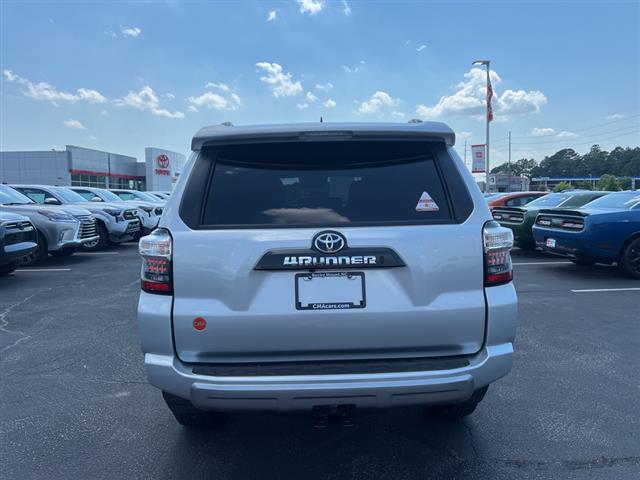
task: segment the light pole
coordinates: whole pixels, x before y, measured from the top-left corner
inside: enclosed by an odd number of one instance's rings
[[[487,107],[486,118],[486,127],[485,160],[485,192],[489,191],[489,176],[490,156],[489,152],[490,134],[489,124],[492,118],[491,105],[491,101],[492,93],[490,85],[490,60],[477,60],[472,63],[472,65],[486,65],[486,84],[487,90],[486,103]]]

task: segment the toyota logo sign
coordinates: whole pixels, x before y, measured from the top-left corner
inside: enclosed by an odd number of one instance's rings
[[[320,252],[330,254],[340,252],[346,245],[346,238],[341,234],[334,231],[323,231],[316,235],[313,240],[313,247]]]
[[[169,158],[166,154],[162,154],[157,156],[157,163],[158,167],[164,169],[168,168],[169,164]]]

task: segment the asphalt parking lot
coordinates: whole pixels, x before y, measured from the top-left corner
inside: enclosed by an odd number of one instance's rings
[[[610,479],[637,478],[640,474],[640,283],[623,277],[614,266],[578,267],[564,260],[516,250],[513,254],[520,313],[514,370],[509,376],[493,385],[476,412],[464,421],[450,426],[424,417],[419,409],[393,410],[357,417],[353,428],[313,429],[310,415],[284,416],[265,414],[233,414],[220,430],[188,431],[176,423],[157,391],[146,383],[137,337],[135,316],[138,291],[139,263],[135,244],[126,244],[106,251],[53,259],[38,268],[22,269],[9,278],[0,278],[0,461],[2,478],[217,478],[351,478],[597,478]]]

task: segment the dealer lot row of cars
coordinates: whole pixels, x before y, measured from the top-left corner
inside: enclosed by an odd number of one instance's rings
[[[109,245],[135,240],[157,227],[169,192],[142,192],[134,190],[109,190],[91,187],[68,187],[41,185],[12,185],[0,184],[0,275],[8,275],[20,265],[32,266],[43,262],[50,254],[54,256],[68,256],[79,250],[100,250]]]
[[[528,192],[512,195],[501,195],[487,196],[494,220],[513,231],[515,244],[523,249],[532,250],[538,248],[546,253],[566,257],[577,265],[592,265],[596,263],[612,264],[616,263],[625,274],[633,278],[640,279],[640,190],[616,192],[573,190],[547,194]],[[528,199],[533,195],[539,198]]]

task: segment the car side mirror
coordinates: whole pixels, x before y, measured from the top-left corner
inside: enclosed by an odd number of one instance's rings
[[[90,201],[93,202],[103,202],[103,201],[100,197],[94,196],[96,197],[92,197]]]
[[[59,200],[55,199],[56,198],[49,197],[44,200],[44,204],[49,205],[59,205],[61,204]]]

